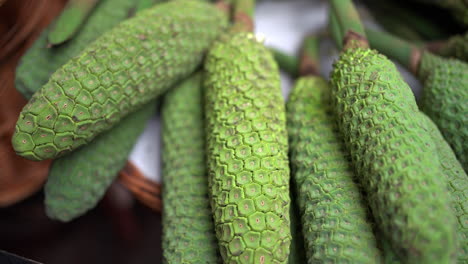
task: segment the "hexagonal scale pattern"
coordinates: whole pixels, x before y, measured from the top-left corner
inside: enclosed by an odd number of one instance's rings
[[[249,33],[237,33],[223,36],[209,51],[205,64],[205,95],[207,152],[211,196],[217,235],[224,263],[287,263],[291,238],[289,218],[289,171],[287,151],[287,139],[284,103],[281,94],[279,75],[277,66],[268,50]],[[219,213],[228,208],[233,214]]]
[[[436,145],[440,163],[444,173],[448,181],[448,190],[452,199],[452,207],[457,218],[459,246],[458,254],[458,263],[468,263],[468,176],[464,170],[460,162],[458,161],[454,152],[448,143],[443,137],[439,129],[431,119],[421,112],[422,119],[426,121],[427,125],[426,128]]]
[[[52,25],[49,26],[39,37],[20,60],[19,66],[17,67],[15,80],[16,88],[19,91],[28,99],[43,85],[48,81],[50,76],[61,66],[84,49],[93,41],[119,23],[127,18],[130,10],[135,5],[133,1],[121,0],[101,0],[95,7],[89,16],[84,22],[80,29],[79,33],[74,35],[72,40],[52,48],[47,48],[48,40],[48,33]],[[105,68],[100,66],[101,71],[94,72],[100,75]]]
[[[109,129],[125,116],[162,93],[176,83],[193,72],[200,64],[205,52],[228,22],[225,14],[211,4],[193,0],[189,1],[176,0],[161,4],[139,13],[134,17],[121,23],[92,43],[78,56],[73,58],[52,75],[50,79],[30,100],[21,113],[13,136],[12,143],[18,154],[34,160],[53,158],[64,154],[90,141],[101,132]],[[53,129],[56,119],[60,114],[71,118],[72,145],[65,148],[59,148],[54,145],[54,137],[48,138],[48,142],[36,144],[37,137],[33,137],[31,142],[24,135],[41,128]],[[33,114],[37,117],[36,122],[24,129],[23,117],[29,113]],[[98,102],[102,108],[100,114],[90,114],[87,105]],[[105,71],[96,70],[96,67],[104,67]],[[78,89],[87,93],[74,92]],[[39,148],[43,145],[52,147]],[[76,97],[70,98],[73,93]]]
[[[301,219],[307,259],[307,263],[325,263],[329,261],[333,263],[381,263],[380,254],[370,221],[366,203],[355,181],[354,169],[349,161],[349,155],[344,148],[344,143],[336,125],[336,120],[332,112],[330,101],[330,88],[326,80],[320,77],[303,77],[297,81],[290,95],[286,106],[287,112],[288,130],[292,176],[297,195],[297,201]]]
[[[186,80],[165,95],[162,109],[163,173],[163,240],[162,238],[164,263],[219,263],[221,259],[218,249],[208,193],[208,177],[205,159],[205,142],[202,92],[201,85],[201,74],[197,73]],[[233,246],[237,248],[237,243]]]
[[[54,161],[50,170],[49,174],[45,187],[45,203],[47,215],[51,218],[67,222],[83,214],[94,207],[103,196],[108,188],[125,164],[130,153],[139,136],[143,131],[149,118],[152,116],[156,109],[156,102],[150,102],[142,108],[122,119],[116,126],[100,135],[90,144]],[[55,144],[59,144],[70,141],[71,135],[67,133]]]
[[[409,263],[447,263],[453,260],[457,246],[456,231],[456,219],[452,211],[446,189],[447,184],[440,165],[434,161],[438,158],[433,144],[427,144],[432,141],[430,135],[424,131],[421,119],[417,117],[419,111],[410,87],[406,84],[392,62],[384,56],[373,50],[358,48],[351,48],[343,51],[331,74],[332,99],[339,126],[359,179],[368,195],[368,201],[377,224],[398,255]]]
[[[422,78],[424,85],[421,101],[421,110],[429,116],[439,128],[445,138],[455,152],[465,171],[468,171],[468,70],[468,64],[459,60],[443,58],[433,55],[428,52],[424,52],[422,56],[418,75]]]

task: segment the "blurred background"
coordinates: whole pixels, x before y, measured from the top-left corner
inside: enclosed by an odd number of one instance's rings
[[[113,184],[97,207],[78,219],[68,223],[49,220],[45,213],[43,202],[44,198],[41,188],[45,180],[40,172],[48,169],[50,162],[31,162],[12,155],[10,140],[14,121],[22,107],[27,102],[14,89],[14,71],[20,57],[36,38],[43,28],[49,24],[65,4],[66,0],[0,0],[0,207],[0,249],[46,263],[162,263],[161,242],[161,215],[138,201],[129,191],[117,182]],[[277,48],[291,55],[296,55],[305,34],[323,30],[327,22],[328,5],[326,1],[314,0],[297,0],[293,1],[266,0],[258,2],[255,15],[256,23],[255,32],[264,39],[266,45]],[[135,147],[130,158],[147,178],[160,183],[160,162],[159,119],[156,112]],[[429,7],[423,11],[419,10],[422,18],[431,23],[435,33],[429,36],[420,35],[422,41],[444,38],[453,33],[462,31],[454,22],[446,18],[451,16],[446,11]],[[383,14],[387,11],[404,21],[406,13],[395,11],[389,7],[375,8],[375,1],[358,1],[361,14],[366,24],[381,29],[385,21]],[[333,62],[338,57],[338,51],[332,41],[324,41],[322,45],[322,74],[327,77]],[[400,67],[401,72],[418,96],[421,86],[412,75]],[[286,100],[293,79],[282,73],[282,84],[283,94]],[[372,7],[373,14],[363,7]]]

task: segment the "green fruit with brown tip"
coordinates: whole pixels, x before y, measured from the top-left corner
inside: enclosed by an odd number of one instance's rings
[[[162,93],[182,79],[188,76],[199,66],[206,51],[227,23],[227,15],[211,4],[198,1],[171,1],[141,12],[134,17],[125,21],[106,33],[52,75],[50,80],[34,96],[21,112],[12,141],[15,151],[20,155],[29,159],[36,160],[55,158],[73,150],[89,142],[100,133],[109,129],[125,116]],[[69,144],[60,146],[56,143],[65,137],[70,138]]]
[[[271,53],[249,33],[232,33],[223,37],[212,46],[205,61],[205,94],[207,157],[212,208],[214,216],[216,233],[224,263],[287,263],[291,239],[289,213],[290,206],[289,187],[288,143],[284,103],[281,93],[279,71]]]

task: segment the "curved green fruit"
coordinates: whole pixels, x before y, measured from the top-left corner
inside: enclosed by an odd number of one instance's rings
[[[164,263],[219,263],[220,259],[208,195],[208,176],[205,161],[205,146],[203,114],[203,105],[201,83],[201,74],[196,74],[168,92],[165,96],[161,112],[162,117],[163,163],[163,179],[164,185],[162,198],[164,202],[163,217],[163,236],[162,240]]]
[[[386,238],[403,261],[409,263],[451,263],[455,258],[457,246],[456,231],[456,220],[450,206],[450,201],[446,191],[446,182],[439,164],[433,161],[438,158],[434,146],[426,143],[431,142],[430,135],[417,123],[421,121],[415,116],[419,112],[412,91],[402,78],[393,63],[384,56],[373,50],[358,48],[349,48],[341,54],[340,59],[335,63],[331,78],[334,109],[338,118],[339,127],[361,182],[367,193],[371,209],[375,219]]]
[[[52,75],[48,83],[39,90],[21,112],[12,141],[13,146],[18,155],[34,160],[40,160],[58,157],[87,143],[100,133],[112,127],[123,117],[162,93],[179,81],[193,72],[200,64],[205,52],[227,23],[227,16],[211,4],[198,1],[186,1],[180,0],[161,4],[139,13],[134,17],[125,21],[106,33]]]
[[[156,103],[152,102],[123,119],[113,128],[112,133],[104,133],[97,138],[93,143],[72,153],[54,161],[45,186],[45,198],[46,212],[49,217],[63,221],[69,221],[83,214],[94,207],[118,174],[119,170],[122,169],[132,148],[138,137],[146,126],[146,122],[154,112]]]
[[[81,27],[80,31],[69,41],[60,45],[50,48],[46,47],[48,43],[47,38],[52,26],[49,26],[38,38],[21,59],[16,71],[15,83],[16,89],[20,92],[28,99],[42,86],[47,83],[50,77],[57,69],[82,51],[92,42],[104,33],[128,17],[128,13],[135,4],[131,1],[125,0],[100,0],[99,2]]]
[[[308,263],[381,263],[381,255],[368,216],[367,205],[355,181],[354,171],[335,122],[330,103],[330,89],[327,81],[320,77],[303,77],[297,81],[290,95],[286,106],[287,114],[292,176],[298,196],[298,204],[301,216]]]
[[[93,143],[81,149],[55,161],[51,168],[45,194],[46,202],[46,210],[51,218],[67,221],[74,219],[93,207],[101,199],[103,194],[117,174],[119,170],[123,167],[134,144],[146,125],[148,119],[154,112],[154,102],[143,109],[130,114],[122,120],[120,124],[103,133],[95,139]],[[81,41],[81,47],[94,34],[99,34],[100,30],[104,30],[117,21],[120,13],[122,19],[128,11],[129,5],[117,1],[105,0],[100,2],[90,17],[91,21],[96,24],[85,23],[80,33],[64,45],[50,49],[44,47],[46,39],[42,36],[35,44],[23,59],[23,66],[36,64],[30,75],[26,74],[26,68],[20,67],[17,72],[17,88],[22,87],[24,91],[39,89],[39,86],[18,86],[18,84],[25,84],[22,77],[27,77],[28,83],[45,83],[48,77],[47,68],[52,73],[56,68],[70,58],[75,51],[77,52]],[[76,192],[73,186],[81,186],[82,198],[78,199],[70,198],[68,191]],[[60,185],[61,181],[59,177],[66,177],[64,188]],[[72,208],[66,209],[68,203],[73,204]],[[50,64],[44,61],[50,59]]]
[[[287,263],[291,238],[289,214],[290,199],[289,194],[289,172],[287,150],[288,144],[284,103],[281,93],[278,68],[270,52],[249,33],[232,33],[214,44],[208,53],[205,64],[205,89],[207,153],[211,202],[221,254],[225,263]]]
[[[460,247],[458,253],[458,263],[468,263],[468,206],[467,208],[468,200],[468,177],[460,163],[457,159],[454,152],[450,147],[448,143],[444,138],[436,125],[429,117],[422,113],[421,112],[422,119],[424,119],[426,123],[426,128],[429,134],[431,135],[436,147],[439,158],[440,164],[447,179],[448,183],[448,189],[451,196],[453,208],[458,221],[458,236]]]
[[[468,64],[454,59],[448,59],[444,58],[424,52],[422,56],[418,74],[424,83],[424,87],[421,100],[421,110],[427,114],[438,126],[444,137],[453,149],[461,163],[465,171],[468,171]]]

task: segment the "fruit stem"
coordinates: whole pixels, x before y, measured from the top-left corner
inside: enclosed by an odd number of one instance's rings
[[[320,40],[318,36],[314,35],[309,35],[304,38],[301,50],[300,63],[299,70],[300,76],[320,76],[320,57],[319,52]]]
[[[235,0],[233,4],[234,4],[234,21],[233,30],[239,32],[254,32],[254,21],[253,17],[255,8],[255,0]]]
[[[297,57],[295,56],[290,55],[286,54],[282,51],[275,48],[269,48],[269,49],[278,65],[280,69],[287,73],[293,77],[297,77],[299,74],[299,61]]]
[[[341,34],[338,22],[336,16],[334,12],[329,12],[328,20],[329,18],[328,25],[328,31],[331,37],[337,46],[340,51],[342,48],[342,44],[343,38],[341,35]]]
[[[334,12],[336,16],[342,38],[343,48],[344,49],[361,47],[362,48],[369,48],[365,33],[364,28],[361,22],[357,11],[352,1],[350,0],[330,0],[331,7],[330,12]]]
[[[378,31],[366,28],[366,33],[368,37],[371,47],[376,49],[388,56],[394,59],[409,69],[414,73],[417,73],[421,56],[421,51],[418,46],[390,34],[382,31]]]

